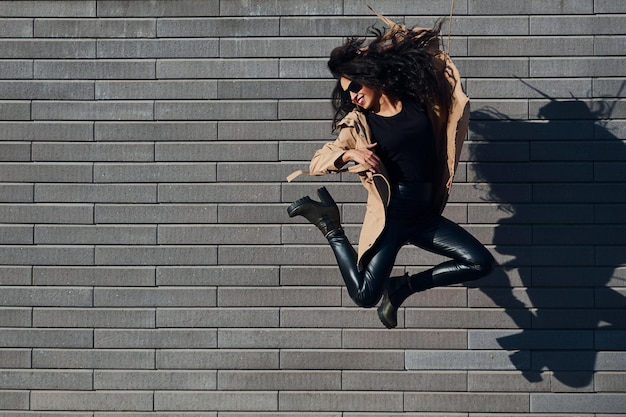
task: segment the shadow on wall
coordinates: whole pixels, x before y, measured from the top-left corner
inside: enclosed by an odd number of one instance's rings
[[[506,210],[508,217],[499,220],[493,239],[495,249],[505,261],[485,285],[476,285],[507,313],[520,329],[496,339],[503,349],[514,352],[509,358],[530,382],[541,381],[543,370],[551,371],[557,380],[571,387],[589,386],[595,372],[607,364],[596,364],[599,351],[626,350],[626,298],[609,286],[624,286],[625,274],[618,267],[626,262],[626,232],[624,208],[625,202],[626,144],[606,129],[606,120],[611,118],[616,102],[584,102],[576,98],[560,101],[539,92],[547,99],[534,108],[531,102],[531,116],[535,121],[515,120],[491,108],[480,109],[471,113],[472,169],[474,180],[489,184],[489,200],[497,204],[499,213]]]

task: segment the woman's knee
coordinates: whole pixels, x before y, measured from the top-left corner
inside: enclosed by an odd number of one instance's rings
[[[495,266],[495,260],[489,251],[485,247],[480,255],[472,257],[469,267],[475,272],[473,279],[478,279],[484,277],[488,275],[494,270]]]

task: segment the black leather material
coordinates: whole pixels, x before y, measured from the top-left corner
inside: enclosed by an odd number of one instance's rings
[[[460,226],[439,215],[430,215],[428,211],[430,200],[430,187],[422,185],[415,185],[408,187],[398,187],[389,207],[386,228],[372,250],[372,254],[365,262],[365,270],[357,271],[355,252],[342,230],[331,232],[327,237],[333,250],[349,294],[358,306],[372,307],[379,301],[385,290],[398,252],[403,245],[412,244],[424,249],[452,259],[425,271],[402,280],[399,285],[395,278],[387,300],[397,309],[408,296],[415,292],[438,286],[450,285],[478,279],[490,273],[494,264],[493,258],[484,246]],[[392,314],[387,305],[388,319],[393,319]]]

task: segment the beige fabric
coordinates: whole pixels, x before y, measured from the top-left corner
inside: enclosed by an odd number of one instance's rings
[[[364,114],[354,109],[339,124],[340,131],[336,141],[327,143],[314,154],[308,171],[296,171],[287,178],[289,182],[299,175],[305,173],[309,175],[323,175],[348,171],[359,174],[362,184],[368,192],[367,206],[358,246],[358,268],[362,270],[363,257],[374,244],[384,229],[386,207],[390,200],[390,187],[388,177],[384,169],[380,174],[372,174],[366,166],[356,165],[347,169],[338,169],[334,164],[346,150],[363,147],[372,142],[372,136]],[[434,185],[433,208],[435,212],[441,213],[445,207],[458,163],[462,145],[468,130],[469,116],[469,99],[463,92],[458,70],[448,55],[442,51],[433,50],[433,59],[435,67],[453,87],[452,104],[450,110],[438,104],[427,110],[433,127],[436,144],[436,156],[439,163],[438,180]],[[402,36],[408,29],[383,18],[386,24],[392,27],[391,36]]]

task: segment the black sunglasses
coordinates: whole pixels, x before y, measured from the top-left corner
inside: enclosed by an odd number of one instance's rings
[[[351,92],[353,93],[357,93],[363,88],[361,84],[355,81],[351,81],[349,85],[348,86],[347,90],[344,91],[347,93]]]

